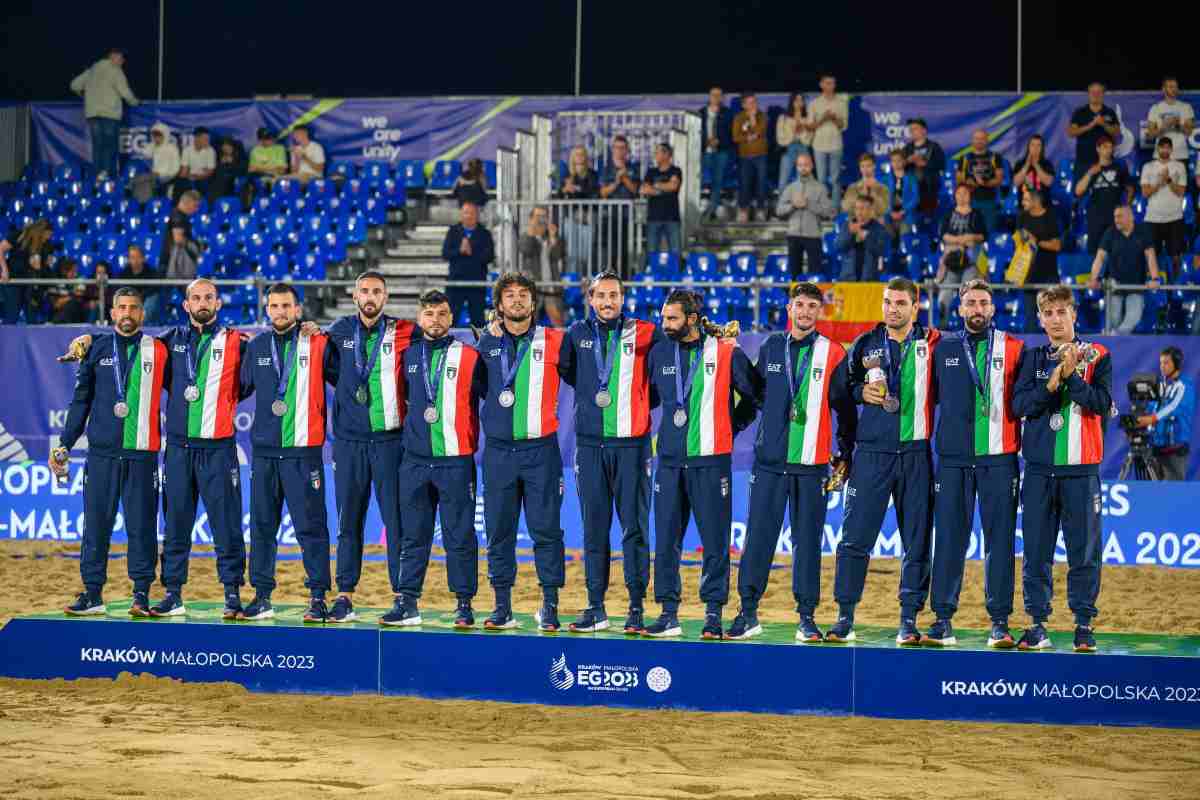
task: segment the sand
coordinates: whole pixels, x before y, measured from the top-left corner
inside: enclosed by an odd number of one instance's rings
[[[115,681],[0,681],[0,798],[212,797],[249,796],[400,798],[760,798],[1053,798],[1200,798],[1200,731],[953,723],[551,707],[396,698],[253,695],[232,684],[186,685],[166,679],[125,676]],[[1105,569],[1099,624],[1102,629],[1172,633],[1200,631],[1200,570],[1122,567]],[[60,605],[78,588],[78,563],[53,555],[69,545],[3,542],[0,550],[0,618]],[[895,624],[897,561],[875,560],[858,618],[866,624]],[[970,563],[958,620],[963,627],[983,627],[980,564]],[[762,611],[766,620],[793,620],[787,571],[776,571]],[[213,560],[193,561],[189,598],[220,599]],[[358,602],[385,606],[389,598],[383,563],[368,563]],[[278,602],[303,601],[301,564],[281,561]],[[424,606],[449,608],[443,565],[431,567]],[[582,605],[582,570],[572,562],[561,606],[570,613]],[[522,565],[517,610],[534,611],[538,597],[530,566]],[[113,561],[110,572],[112,599],[127,593],[123,561]],[[830,621],[832,562],[826,560],[821,620]],[[686,597],[695,598],[699,569],[687,568],[684,580]],[[622,610],[619,565],[614,565],[612,610]],[[1055,628],[1069,626],[1069,615],[1060,607]],[[478,606],[488,606],[485,586]],[[1060,593],[1065,575],[1055,573]]]

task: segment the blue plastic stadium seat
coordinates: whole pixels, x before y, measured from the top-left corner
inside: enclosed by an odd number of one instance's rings
[[[407,189],[423,189],[426,184],[424,169],[424,161],[416,159],[414,160],[407,160],[400,162],[400,167],[398,171],[398,175]]]
[[[386,201],[376,197],[369,196],[364,199],[362,206],[362,211],[369,226],[376,226],[385,225],[387,217],[387,205]]]
[[[367,226],[365,217],[361,214],[355,213],[346,217],[345,222],[341,227],[341,232],[344,237],[346,242],[352,244],[360,244],[366,241],[367,235]]]
[[[391,176],[391,168],[389,163],[385,161],[371,160],[363,163],[360,173],[360,177],[369,181],[377,181]]]
[[[494,192],[497,182],[497,163],[493,160],[484,160],[483,164],[484,168],[487,185]]]
[[[454,183],[461,174],[462,169],[460,161],[454,160],[444,160],[436,162],[430,184],[431,189],[439,191],[448,191],[453,188]]]
[[[284,178],[275,181],[272,186],[272,194],[281,198],[288,198],[296,196],[300,193],[300,185],[297,181],[288,178]]]
[[[319,253],[311,252],[305,254],[297,265],[295,272],[296,277],[301,280],[324,280],[326,276],[326,265],[324,260]]]
[[[370,182],[368,186],[368,191],[370,195],[382,201],[387,208],[399,208],[406,205],[406,191],[402,182],[398,179],[389,177],[384,179]]]
[[[306,194],[311,198],[316,198],[327,197],[335,195],[337,190],[336,184],[332,180],[323,178],[311,180],[307,185]]]
[[[765,278],[777,282],[789,282],[791,278],[789,260],[788,256],[784,254],[772,254],[767,256],[763,276]]]
[[[345,179],[358,178],[358,168],[356,164],[348,161],[334,161],[330,167],[328,173],[329,177],[339,177]]]
[[[646,269],[655,280],[669,281],[678,280],[681,274],[680,255],[674,252],[665,251],[649,252],[646,257]]]

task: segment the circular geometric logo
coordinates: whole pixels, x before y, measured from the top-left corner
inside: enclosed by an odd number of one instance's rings
[[[667,691],[671,685],[672,679],[670,672],[666,668],[657,666],[650,669],[646,675],[646,684],[653,692],[660,693]]]
[[[549,679],[552,686],[556,689],[562,691],[570,690],[575,683],[575,676],[568,667],[566,661],[565,654],[561,654],[557,659],[553,659],[549,671]]]

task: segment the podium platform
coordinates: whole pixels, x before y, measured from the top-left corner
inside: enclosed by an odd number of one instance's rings
[[[567,705],[861,716],[922,719],[1200,728],[1200,638],[1098,633],[1099,655],[1071,654],[1069,633],[1053,634],[1058,650],[1033,653],[987,650],[984,631],[956,631],[961,645],[943,650],[897,648],[893,629],[860,627],[854,645],[796,644],[792,624],[766,623],[764,636],[745,642],[707,642],[699,639],[700,621],[684,621],[682,639],[652,640],[609,631],[595,634],[540,633],[529,616],[519,615],[520,629],[495,633],[453,630],[449,612],[427,612],[421,628],[381,628],[376,622],[381,609],[360,609],[358,622],[340,625],[304,625],[301,606],[276,606],[276,619],[259,622],[223,622],[218,603],[189,603],[189,616],[158,620],[129,618],[127,601],[117,601],[104,617],[70,618],[60,613],[15,617],[0,630],[0,676],[36,679],[112,678],[122,672],[145,673],[197,682],[232,681],[257,692],[394,695]]]

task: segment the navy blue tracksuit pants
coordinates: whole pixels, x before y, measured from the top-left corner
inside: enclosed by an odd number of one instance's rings
[[[321,455],[299,457],[254,457],[251,478],[251,521],[250,583],[260,593],[269,595],[275,587],[277,540],[285,499],[297,541],[301,548],[306,577],[305,584],[313,596],[322,596],[331,589],[330,568],[330,548],[324,487],[325,473]]]
[[[756,467],[750,478],[749,515],[747,532],[740,563],[738,589],[743,610],[755,612],[767,587],[771,566],[781,532],[786,505],[789,512],[792,550],[792,592],[800,614],[806,616],[814,615],[820,599],[821,545],[827,505],[823,484],[826,476],[820,472],[783,474]]]
[[[540,587],[557,589],[563,587],[565,580],[564,532],[561,526],[561,508],[564,488],[562,460],[556,437],[543,446],[519,448],[488,442],[483,457],[484,502],[485,529],[488,533],[487,552],[489,582],[499,592],[512,589],[517,575],[516,546],[519,517],[523,506],[533,547],[536,570]]]
[[[614,506],[622,529],[623,570],[631,607],[641,608],[649,581],[650,444],[648,440],[636,446],[608,446],[576,445],[576,476],[583,526],[585,558],[584,564],[589,606],[602,606],[609,585],[611,561],[610,533]]]
[[[339,592],[354,593],[361,576],[366,518],[373,486],[381,519],[385,528],[389,579],[394,593],[398,593],[397,582],[403,528],[399,502],[399,474],[404,452],[402,439],[397,438],[377,441],[335,440],[333,445],[335,496],[339,519],[338,523],[336,584]]]
[[[228,446],[214,448],[186,447],[169,443],[165,452],[163,472],[163,502],[165,529],[162,559],[162,582],[167,591],[180,591],[188,579],[188,567],[198,500],[203,500],[217,556],[217,571],[220,582],[227,587],[239,587],[245,583],[246,552],[242,529],[242,506],[240,472],[236,448],[231,439]]]
[[[110,540],[119,504],[123,512],[128,541],[127,570],[135,591],[148,592],[154,579],[157,550],[158,506],[158,465],[156,459],[123,459],[89,455],[85,467],[84,490],[84,523],[80,564],[82,583],[97,595],[106,582]]]
[[[837,548],[834,596],[841,609],[852,608],[861,600],[871,552],[879,535],[890,498],[893,502],[903,548],[900,583],[898,595],[903,617],[912,618],[924,607],[930,584],[930,558],[932,515],[932,464],[929,449],[897,453],[856,451],[846,492],[846,503],[842,537]]]
[[[470,599],[476,594],[478,586],[478,541],[474,526],[476,501],[475,490],[476,475],[473,457],[445,458],[446,463],[432,465],[407,458],[402,463],[399,474],[400,498],[404,530],[396,592],[415,597],[421,596],[434,536],[435,516],[440,517],[443,545],[446,554],[449,591],[460,599]]]
[[[719,611],[728,600],[730,566],[729,549],[732,520],[731,467],[727,458],[724,464],[697,466],[659,466],[654,479],[655,556],[654,565],[654,598],[664,609],[676,611],[681,601],[680,563],[683,541],[690,517],[694,515],[703,550],[703,561],[699,596],[708,611]]]
[[[1067,588],[1068,605],[1078,625],[1089,625],[1098,612],[1095,604],[1100,591],[1102,555],[1100,479],[1097,475],[1057,476],[1036,473],[1026,468],[1022,497],[1024,554],[1023,565],[1023,587],[1026,613],[1035,621],[1045,621],[1051,614],[1053,567],[1055,548],[1060,527],[1064,535],[1068,561]]]
[[[985,580],[984,584],[985,606],[992,622],[1006,622],[1013,609],[1015,557],[1015,533],[1019,478],[1015,455],[1011,461],[964,467],[939,466],[935,487],[935,523],[931,591],[931,606],[938,618],[951,619],[957,609],[962,585],[966,554],[971,539],[976,501],[978,497],[985,550],[984,563]]]

